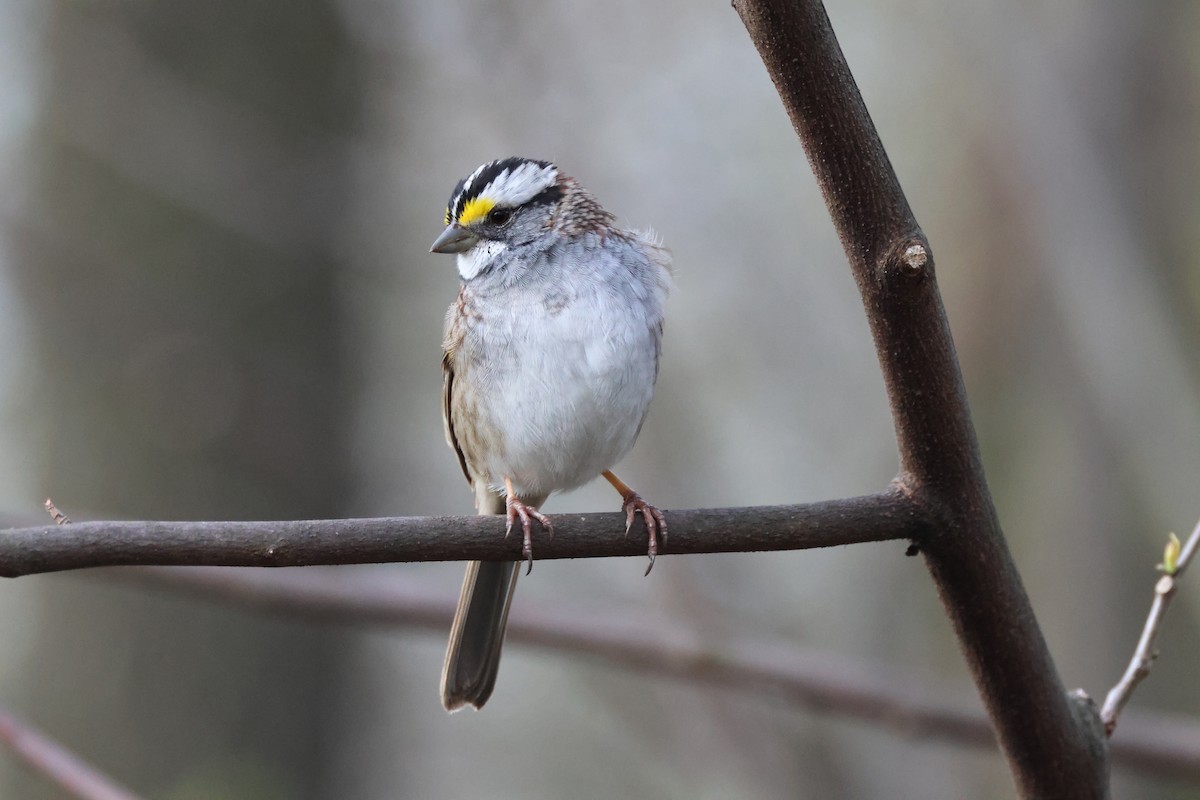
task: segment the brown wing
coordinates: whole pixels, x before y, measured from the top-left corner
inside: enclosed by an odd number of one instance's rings
[[[444,352],[442,363],[443,375],[443,387],[442,404],[444,427],[447,442],[457,455],[463,473],[468,483],[474,485],[468,469],[466,458],[455,434],[452,417],[454,383],[453,354],[448,350]]]

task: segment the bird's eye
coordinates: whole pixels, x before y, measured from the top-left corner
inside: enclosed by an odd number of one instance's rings
[[[502,226],[508,223],[512,217],[512,210],[504,208],[493,208],[488,214],[487,218],[490,223],[496,226]]]

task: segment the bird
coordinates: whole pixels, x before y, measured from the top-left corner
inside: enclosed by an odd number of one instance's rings
[[[643,425],[659,373],[665,302],[672,286],[671,257],[653,233],[622,229],[588,190],[549,161],[512,157],[484,163],[457,183],[446,208],[445,228],[429,248],[433,253],[454,254],[461,286],[447,312],[443,347],[443,416],[446,437],[474,494],[478,514],[506,514],[506,537],[518,523],[522,532],[522,560],[533,568],[532,528],[535,520],[549,537],[554,527],[540,509],[550,494],[575,489],[601,475],[621,494],[627,534],[640,513],[648,536],[649,572],[667,537],[666,517],[614,474],[611,468],[631,450]],[[442,672],[441,697],[445,709],[481,708],[493,693],[509,611],[523,561],[511,562],[469,562],[458,603]]]

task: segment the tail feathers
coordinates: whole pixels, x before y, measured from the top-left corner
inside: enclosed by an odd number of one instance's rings
[[[455,614],[444,664],[441,685],[442,703],[448,711],[455,711],[469,704],[477,709],[482,707],[492,693],[496,679],[508,614],[519,571],[519,563],[505,562],[469,562]],[[506,513],[505,497],[490,490],[484,482],[476,483],[476,504],[479,514],[497,515]]]
[[[521,562],[469,562],[454,619],[444,664],[441,685],[442,703],[452,713],[468,704],[479,710],[489,698],[495,685],[508,616],[521,566]],[[476,483],[476,504],[479,514],[506,514],[506,497],[493,491],[485,484]],[[538,508],[546,501],[546,495],[522,499],[526,504]]]
[[[455,711],[469,704],[478,710],[489,699],[495,685],[508,614],[520,569],[520,563],[506,562],[470,562],[465,576],[444,665],[441,687],[442,703],[448,711]]]

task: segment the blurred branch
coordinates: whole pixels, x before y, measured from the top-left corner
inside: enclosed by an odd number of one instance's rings
[[[299,521],[241,522],[172,521],[86,522],[0,531],[0,578],[89,567],[135,565],[186,566],[297,566],[362,563],[521,559],[521,537],[504,538],[504,516],[458,516]],[[669,553],[682,554],[806,549],[873,541],[921,538],[929,520],[897,487],[876,495],[800,505],[670,511],[671,530]],[[644,535],[637,526],[626,538],[623,515],[617,513],[552,515],[557,535],[551,540],[535,537],[534,552],[538,559],[645,555]]]
[[[139,800],[136,796],[107,777],[52,740],[0,709],[0,743],[8,747],[18,757],[35,770],[75,797],[85,800]]]
[[[1200,522],[1198,522],[1181,551],[1178,540],[1172,533],[1161,568],[1165,574],[1156,583],[1154,600],[1134,654],[1122,678],[1108,694],[1100,714],[1106,733],[1111,736],[1116,727],[1118,718],[1135,689],[1150,672],[1157,655],[1155,643],[1160,627],[1177,588],[1177,579],[1182,576],[1200,544]]]
[[[772,79],[802,143],[840,237],[865,306],[892,409],[901,459],[901,478],[917,504],[939,520],[919,544],[995,728],[1022,798],[1108,796],[1107,741],[1092,703],[1085,698],[1068,697],[1049,652],[1004,539],[987,486],[952,338],[936,283],[933,256],[901,188],[819,0],[733,0]]]
[[[677,678],[744,693],[781,698],[815,712],[866,722],[899,735],[986,749],[995,747],[995,737],[985,714],[929,700],[935,693],[914,688],[918,682],[897,678],[892,670],[849,659],[818,656],[785,642],[749,637],[715,643],[690,636],[676,625],[618,612],[601,615],[581,609],[537,607],[531,604],[514,610],[509,622],[509,641],[580,656],[664,678]],[[349,578],[342,571],[263,572],[232,569],[150,567],[119,570],[111,576],[262,610],[331,623],[416,627],[442,635],[454,611],[455,597],[436,595],[393,579]],[[1130,720],[1121,737],[1111,743],[1115,762],[1158,777],[1200,782],[1200,727],[1195,722],[1143,715]]]

